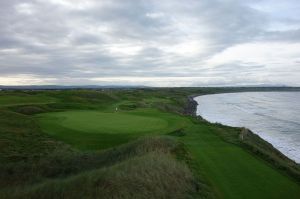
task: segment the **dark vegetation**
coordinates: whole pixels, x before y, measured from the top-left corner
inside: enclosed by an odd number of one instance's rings
[[[246,134],[244,129],[243,128],[240,134],[241,136],[243,133],[243,137],[242,141],[240,138],[240,140],[246,148],[256,155],[267,161],[276,168],[290,176],[299,182],[300,182],[300,168],[299,164],[296,163],[288,158],[275,148],[269,143],[262,139],[257,135],[253,133],[249,130],[246,130]]]
[[[182,198],[195,191],[197,185],[193,176],[187,167],[182,163],[175,160],[176,152],[181,146],[173,140],[169,138],[144,138],[116,148],[101,152],[95,153],[82,153],[66,150],[58,152],[54,152],[45,159],[38,161],[36,165],[27,165],[29,170],[28,177],[20,181],[19,176],[24,168],[15,168],[19,175],[12,175],[4,176],[6,180],[12,177],[11,182],[19,181],[19,188],[12,192],[9,188],[2,192],[4,198],[55,198],[59,197],[66,198],[161,198]],[[29,181],[33,175],[37,178],[33,181]],[[5,186],[11,187],[11,184],[6,184]],[[30,183],[34,185],[29,186]],[[22,184],[27,186],[20,186]]]
[[[300,195],[300,166],[287,158],[275,149],[271,145],[252,133],[239,128],[233,128],[207,122],[193,116],[196,104],[187,96],[225,92],[242,92],[246,88],[165,88],[161,89],[143,88],[133,89],[69,90],[59,91],[54,90],[42,91],[0,91],[0,198],[241,198],[269,198],[275,195],[279,198],[283,197],[296,198]],[[117,106],[120,113],[115,114],[130,114],[136,116],[160,118],[168,122],[169,126],[152,132],[134,134],[127,137],[127,130],[116,136],[112,133],[95,135],[85,134],[79,134],[81,140],[89,136],[93,138],[82,143],[72,142],[68,136],[63,139],[46,132],[39,119],[40,115],[78,110],[86,111],[90,110],[104,113],[114,113]],[[266,88],[247,88],[246,91],[270,91]],[[61,133],[74,133],[70,128],[67,132],[61,131]],[[246,185],[244,178],[248,178]],[[281,189],[280,194],[275,191]],[[271,189],[275,194],[271,195]]]

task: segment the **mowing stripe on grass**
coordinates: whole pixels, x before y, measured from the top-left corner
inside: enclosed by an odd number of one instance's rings
[[[261,198],[265,199],[268,198],[272,199],[281,198],[298,199],[300,196],[300,186],[296,183],[286,176],[280,173],[271,167],[265,162],[255,157],[241,148],[232,144],[225,142],[214,133],[217,130],[204,124],[199,124],[197,125],[191,125],[187,130],[186,128],[187,135],[181,138],[187,146],[191,153],[200,173],[206,177],[212,184],[221,198],[242,198],[246,199]]]

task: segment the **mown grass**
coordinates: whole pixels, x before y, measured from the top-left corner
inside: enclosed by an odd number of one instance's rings
[[[215,93],[223,90],[189,88],[171,89],[160,89],[114,90],[89,91],[87,90],[24,92],[3,92],[0,97],[7,95],[12,96],[27,95],[24,97],[37,96],[49,97],[56,100],[40,104],[35,102],[23,104],[17,103],[7,106],[2,106],[0,113],[0,198],[184,198],[188,197],[197,198],[300,198],[300,187],[295,178],[291,178],[281,169],[282,165],[289,171],[293,167],[296,172],[300,165],[292,164],[275,152],[270,146],[256,138],[250,137],[242,143],[239,139],[240,129],[233,128],[212,124],[186,116],[181,115],[184,111],[188,95],[195,93]],[[139,137],[167,135],[174,137],[144,138]],[[118,112],[114,113],[117,106]]]
[[[151,135],[165,134],[181,128],[185,125],[185,120],[171,114],[164,113],[151,109],[140,109],[127,112],[122,111],[118,112],[82,111],[70,111],[49,113],[38,115],[37,117],[40,126],[44,132],[73,146],[80,149],[91,150],[109,148],[121,144],[138,137],[145,135]]]
[[[300,188],[298,184],[287,176],[281,174],[261,159],[255,157],[245,150],[237,145],[226,142],[218,136],[218,133],[229,133],[224,130],[211,125],[205,122],[191,125],[185,130],[186,136],[181,137],[181,139],[186,145],[193,157],[195,166],[199,173],[207,178],[215,189],[215,191],[220,198],[282,198],[286,197],[291,198],[299,198],[300,194]],[[230,131],[234,134],[234,129]]]
[[[141,133],[157,131],[168,127],[168,122],[158,117],[156,119],[155,117],[139,116],[131,114],[117,112],[115,113],[106,113],[94,111],[66,111],[68,112],[51,113],[42,118],[43,121],[51,120],[52,121],[54,120],[62,126],[74,130],[79,130],[86,133],[115,133],[120,134],[124,133],[128,134],[133,133]]]

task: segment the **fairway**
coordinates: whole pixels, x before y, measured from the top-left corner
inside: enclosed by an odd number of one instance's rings
[[[170,91],[163,97],[159,97],[164,91],[146,91],[137,94],[131,91],[65,91],[57,92],[41,93],[10,93],[6,95],[0,95],[1,116],[0,121],[1,132],[0,141],[2,148],[0,159],[7,161],[8,170],[3,169],[5,175],[0,182],[2,186],[19,186],[15,182],[20,183],[27,187],[24,191],[39,195],[40,191],[35,185],[31,186],[31,180],[43,188],[42,193],[51,198],[57,198],[63,193],[73,198],[73,191],[83,192],[73,188],[66,194],[67,187],[78,186],[77,181],[73,181],[77,175],[91,180],[92,184],[88,186],[85,180],[79,180],[91,194],[90,186],[97,191],[99,187],[112,190],[105,185],[115,179],[119,183],[129,183],[125,190],[131,190],[136,193],[132,186],[153,187],[159,191],[163,188],[156,176],[168,175],[171,181],[164,181],[169,185],[173,185],[174,179],[182,182],[182,176],[177,176],[177,172],[170,173],[174,165],[173,161],[167,161],[163,168],[157,167],[158,161],[143,157],[143,164],[137,165],[130,163],[144,151],[148,153],[150,148],[156,158],[156,151],[165,153],[165,149],[171,148],[166,152],[174,155],[174,161],[185,165],[194,177],[187,185],[190,190],[196,189],[194,198],[251,199],[279,199],[283,198],[298,199],[300,195],[300,185],[283,170],[277,169],[274,165],[281,162],[269,163],[264,159],[246,148],[246,144],[239,140],[241,129],[212,124],[192,117],[186,116],[183,109],[185,96],[176,92]],[[126,179],[119,180],[119,176],[103,178],[103,173],[94,173],[95,169],[111,168],[114,174],[115,165],[119,167]],[[39,108],[43,111],[30,114],[21,111],[23,107]],[[56,181],[59,193],[54,193],[53,197],[47,194],[54,190],[48,179]],[[273,152],[264,142],[258,142],[259,146],[255,150],[269,150]],[[127,171],[132,166],[137,166],[133,174]],[[121,193],[118,184],[113,190],[117,194]],[[144,173],[153,177],[152,181],[140,174]],[[15,191],[22,199],[23,191]],[[151,171],[147,169],[149,165],[154,166]],[[135,176],[142,180],[138,184]],[[159,141],[149,142],[157,137]],[[147,140],[139,145],[141,139]],[[101,179],[100,185],[95,179]],[[173,188],[164,193],[173,192]],[[253,142],[258,140],[247,138]],[[26,158],[30,162],[23,162]],[[145,182],[145,186],[140,184]]]
[[[81,149],[102,149],[124,143],[134,138],[147,134],[164,134],[175,130],[182,127],[184,124],[184,120],[180,122],[180,118],[170,114],[161,113],[157,111],[149,110],[142,110],[144,111],[124,112],[115,112],[111,113],[95,111],[71,111],[50,113],[42,114],[37,117],[40,125],[44,132]]]
[[[196,170],[212,184],[216,192],[220,198],[281,198],[289,195],[290,198],[297,198],[300,194],[299,186],[288,178],[269,166],[263,161],[254,157],[243,149],[220,139],[215,133],[220,129],[210,126],[204,123],[200,124],[194,124],[185,118],[172,114],[164,113],[150,109],[142,109],[134,111],[118,112],[80,111],[71,111],[40,114],[37,118],[44,132],[75,147],[85,150],[103,149],[113,147],[144,135],[166,134],[185,127],[185,136],[178,138],[185,143],[191,154],[194,160]]]
[[[186,130],[188,136],[182,137],[182,141],[185,143],[192,155],[195,161],[195,165],[201,175],[206,177],[210,181],[219,197],[231,199],[249,198],[250,199],[257,198],[282,199],[280,198],[298,199],[300,195],[300,186],[288,177],[280,173],[274,169],[265,162],[256,158],[252,155],[236,145],[225,142],[214,133],[221,130],[203,123],[204,124],[190,125]]]

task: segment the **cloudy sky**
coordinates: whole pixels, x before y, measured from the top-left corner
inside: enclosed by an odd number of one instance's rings
[[[90,85],[122,84],[131,85],[166,86],[211,86],[234,85],[254,85],[259,84],[300,86],[300,0],[143,0],[0,0],[0,85],[39,84]]]

